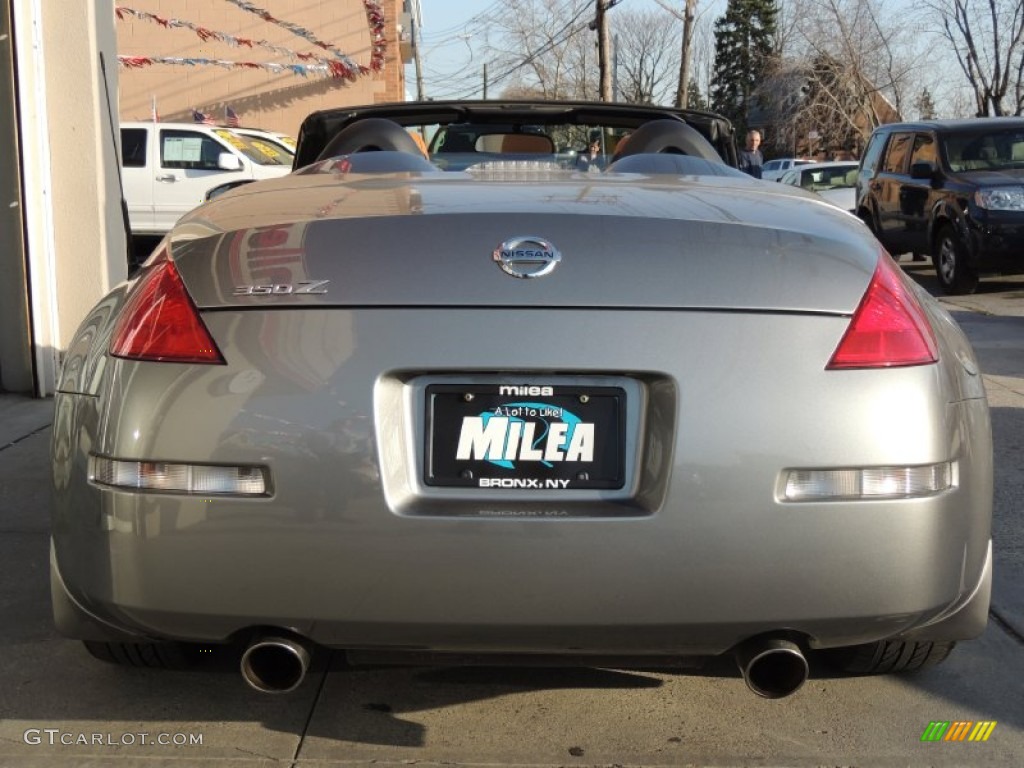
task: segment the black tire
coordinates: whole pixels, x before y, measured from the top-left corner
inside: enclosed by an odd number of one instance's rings
[[[858,212],[858,217],[877,238],[877,233],[874,224],[874,218],[871,212],[865,208]]]
[[[83,641],[86,650],[95,658],[107,663],[140,668],[154,668],[180,670],[194,666],[196,658],[190,646],[179,643],[127,643]]]
[[[892,640],[834,649],[826,652],[826,659],[831,666],[845,673],[853,675],[873,675],[915,671],[936,665],[944,661],[950,654],[956,645],[954,641],[944,642],[933,641],[917,642]]]
[[[944,293],[948,295],[964,295],[974,293],[977,288],[979,280],[977,272],[971,268],[967,262],[966,249],[960,238],[951,226],[945,224],[939,231],[935,240],[933,260],[939,283]]]

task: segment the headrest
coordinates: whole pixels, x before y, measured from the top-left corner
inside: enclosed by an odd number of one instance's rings
[[[379,151],[393,151],[406,152],[423,156],[415,140],[404,128],[393,121],[382,118],[368,118],[350,124],[329,141],[317,159],[322,160],[360,152]]]
[[[613,160],[636,154],[666,153],[696,156],[712,162],[721,162],[721,158],[710,143],[695,129],[680,120],[670,119],[660,119],[646,122],[628,136],[628,140],[618,142]]]

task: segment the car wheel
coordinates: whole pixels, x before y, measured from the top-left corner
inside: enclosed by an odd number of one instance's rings
[[[186,669],[194,665],[195,657],[189,646],[179,643],[128,643],[83,641],[85,648],[94,658],[109,663],[142,668]]]
[[[878,641],[878,642],[835,649],[826,652],[825,656],[829,664],[840,671],[853,675],[872,675],[914,671],[939,664],[949,656],[956,644],[953,640],[948,642],[930,641],[921,642],[905,641]]]
[[[875,230],[873,217],[870,211],[866,210],[862,210],[858,213],[858,217],[873,234],[877,235]]]
[[[965,247],[953,228],[947,225],[942,227],[936,239],[933,259],[939,281],[944,293],[951,295],[960,295],[973,293],[978,285],[978,275],[967,263]]]

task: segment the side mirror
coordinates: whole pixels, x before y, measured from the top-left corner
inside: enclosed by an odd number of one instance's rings
[[[912,179],[922,180],[925,179],[933,179],[937,170],[933,163],[926,161],[913,163],[910,170]]]
[[[240,158],[235,154],[228,152],[221,152],[218,157],[217,167],[222,170],[231,171],[237,171],[242,169],[242,163]]]

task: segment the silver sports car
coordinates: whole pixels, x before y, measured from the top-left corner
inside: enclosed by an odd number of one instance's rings
[[[185,664],[198,650],[239,648],[242,674],[259,691],[288,691],[300,685],[315,647],[343,650],[352,659],[560,661],[605,666],[655,666],[733,654],[750,689],[767,698],[788,695],[805,681],[812,652],[853,673],[897,672],[937,663],[986,625],[991,583],[992,455],[987,403],[974,353],[948,313],[906,278],[860,221],[796,188],[750,179],[721,161],[735,158],[729,123],[711,115],[609,105],[491,103],[374,106],[313,114],[303,125],[293,174],[221,194],[182,219],[134,278],[108,295],[87,317],[66,355],[56,406],[53,452],[52,588],[57,627],[102,659],[136,665]]]

